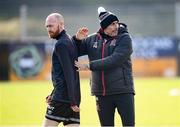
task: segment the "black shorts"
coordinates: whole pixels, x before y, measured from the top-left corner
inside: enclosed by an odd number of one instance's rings
[[[80,113],[78,112],[74,112],[71,108],[69,103],[61,102],[53,101],[49,104],[51,105],[48,105],[45,117],[48,119],[53,120],[60,123],[61,122],[63,122],[63,125],[72,124],[80,124]]]

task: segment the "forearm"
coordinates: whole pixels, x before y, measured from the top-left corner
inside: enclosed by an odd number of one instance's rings
[[[80,56],[87,55],[87,51],[86,40],[85,39],[81,40],[79,40],[74,36],[73,35],[73,39],[77,48],[78,52],[78,56]]]
[[[129,55],[114,54],[114,55],[106,57],[106,58],[95,60],[90,62],[89,66],[90,70],[95,71],[103,70],[107,70],[115,68],[122,66],[123,62],[128,59],[128,57]]]
[[[131,40],[129,36],[126,36],[126,37],[119,39],[119,40],[112,54],[101,59],[95,60],[90,62],[90,70],[106,70],[114,68],[121,67],[124,62],[129,58],[133,51],[132,48],[132,44]]]

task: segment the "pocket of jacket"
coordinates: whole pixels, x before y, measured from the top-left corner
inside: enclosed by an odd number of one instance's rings
[[[114,82],[120,80],[124,79],[123,78],[123,69],[121,68],[117,68],[110,71],[106,72],[105,73],[105,81],[109,83],[110,82]]]
[[[132,71],[131,73],[129,69],[129,71],[123,68],[123,75],[125,82],[126,85],[133,85],[133,84]]]

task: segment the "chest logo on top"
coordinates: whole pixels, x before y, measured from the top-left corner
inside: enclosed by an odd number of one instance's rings
[[[93,48],[97,48],[98,44],[98,42],[94,42],[93,47]]]
[[[114,39],[110,42],[110,46],[116,46],[116,40]]]

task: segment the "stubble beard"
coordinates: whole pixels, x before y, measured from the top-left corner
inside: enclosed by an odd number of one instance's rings
[[[50,30],[49,35],[49,37],[53,39],[55,39],[59,34],[59,30],[60,32],[59,27],[55,32],[51,32]]]
[[[112,38],[113,37],[118,35],[118,29],[114,30],[113,30],[111,34]]]

